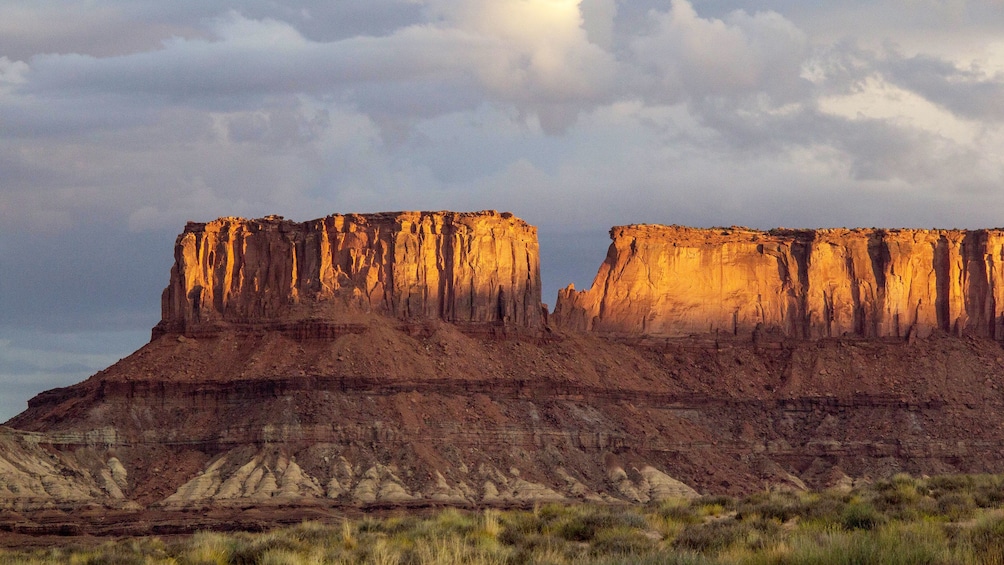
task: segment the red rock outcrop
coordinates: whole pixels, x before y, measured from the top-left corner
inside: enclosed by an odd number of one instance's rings
[[[543,326],[534,229],[507,214],[414,213],[335,216],[300,224],[273,218],[190,224],[180,236],[161,323],[149,344],[83,382],[39,394],[0,430],[0,533],[158,534],[305,518],[340,521],[346,511],[443,505],[523,505],[535,501],[645,502],[706,492],[745,493],[771,485],[820,487],[905,473],[1001,472],[1004,462],[1004,356],[996,339],[1004,339],[998,310],[1004,239],[998,231],[835,230],[766,232],[631,226],[613,230],[614,243],[591,291],[564,290],[555,315],[562,327],[594,331],[502,332],[504,339],[471,330],[471,324],[535,329]],[[929,334],[926,340],[859,338]]]
[[[297,224],[274,216],[253,220],[226,217],[207,223],[189,223],[177,240],[170,282],[162,296],[162,320],[154,333],[185,332],[220,323],[255,324],[303,319],[337,319],[346,308],[383,313],[403,319],[440,319],[448,322],[503,325],[518,328],[539,328],[543,322],[536,229],[508,213],[485,211],[476,213],[418,212],[336,215]]]
[[[936,331],[1004,339],[1004,230],[827,229],[754,231],[745,228],[699,229],[672,226],[632,225],[611,229],[612,244],[591,288],[577,293],[572,286],[559,292],[553,323],[567,329],[638,335],[675,336],[708,333],[748,335],[758,329],[804,339],[848,335],[867,337],[925,337]]]

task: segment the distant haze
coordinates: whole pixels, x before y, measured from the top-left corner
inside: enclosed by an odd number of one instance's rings
[[[539,227],[546,304],[568,283],[588,287],[606,251],[608,228],[625,223],[815,227],[992,227],[1004,225],[1004,9],[1002,1],[794,2],[555,0],[374,0],[367,2],[90,2],[6,1],[0,21],[0,421],[21,411],[32,394],[80,380],[141,346],[159,317],[159,296],[168,279],[174,238],[187,220],[278,214],[301,221],[337,212],[498,209],[510,211]]]

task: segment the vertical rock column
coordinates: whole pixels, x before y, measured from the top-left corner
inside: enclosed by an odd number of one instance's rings
[[[254,220],[223,218],[207,223],[189,223],[177,240],[171,280],[162,297],[163,318],[155,332],[180,331],[204,324],[269,322],[302,315],[317,316],[331,315],[323,303],[334,300],[352,307],[408,319],[441,319],[449,322],[505,324],[534,330],[543,324],[537,229],[507,213],[487,211],[478,213],[412,212],[332,216],[299,224],[273,217]]]
[[[759,231],[737,228],[705,230],[670,226],[639,225],[614,228],[611,232],[613,242],[591,288],[578,293],[571,287],[560,292],[554,315],[554,324],[567,329],[638,335],[681,336],[706,333],[745,335],[759,328],[802,339],[852,335],[864,337],[925,337],[936,331],[1004,339],[1004,288],[1004,232],[997,230],[908,230],[848,229]]]

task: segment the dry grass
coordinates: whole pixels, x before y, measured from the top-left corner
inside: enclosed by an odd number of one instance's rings
[[[312,522],[259,534],[228,534],[202,532],[170,545],[156,538],[125,540],[86,550],[60,549],[0,552],[0,564],[49,564],[60,563],[125,565],[254,564],[288,565],[369,563],[378,565],[519,564],[749,564],[839,564],[848,563],[933,564],[1004,563],[1004,514],[999,510],[1004,497],[1004,480],[999,476],[957,476],[920,479],[899,475],[850,492],[763,492],[738,500],[721,496],[669,501],[647,506],[537,505],[530,511],[487,509],[479,513],[448,509],[428,518],[409,515],[381,519],[369,518],[328,526]]]

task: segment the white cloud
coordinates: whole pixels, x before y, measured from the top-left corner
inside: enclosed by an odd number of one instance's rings
[[[615,19],[617,15],[617,7],[616,0],[581,0],[579,7],[583,21],[582,26],[586,32],[589,40],[607,51],[611,50],[615,44]]]
[[[25,409],[27,400],[39,392],[51,388],[71,385],[118,361],[144,342],[148,334],[144,332],[118,332],[55,333],[18,330],[4,333],[8,336],[0,339],[0,396],[0,424]]]
[[[507,209],[541,226],[541,234],[605,229],[627,222],[812,226],[996,226],[1004,212],[1004,16],[999,3],[890,1],[829,3],[572,0],[382,0],[339,2],[248,0],[237,11],[215,2],[87,2],[14,0],[0,19],[0,328],[15,325],[94,328],[112,323],[145,334],[156,320],[158,292],[166,280],[173,237],[186,220],[273,213],[304,219],[340,212],[398,209]],[[32,359],[64,346],[33,349]],[[124,260],[129,269],[94,262]],[[579,268],[589,278],[596,270],[592,262]],[[69,248],[60,233],[82,241]],[[602,248],[580,256],[602,259]]]
[[[15,85],[23,84],[26,80],[24,76],[29,69],[28,64],[22,61],[13,61],[4,56],[0,56],[0,94],[8,94]]]
[[[618,25],[619,7],[608,0],[510,0],[488,3],[465,0],[431,0],[422,4],[425,21],[408,23],[381,35],[344,35],[328,40],[306,35],[301,9],[254,17],[231,11],[202,20],[202,33],[174,37],[155,48],[112,55],[39,54],[25,62],[0,59],[3,92],[0,110],[7,138],[0,138],[0,215],[8,225],[68,225],[87,217],[118,218],[134,229],[160,228],[220,213],[318,215],[333,207],[368,208],[494,206],[516,192],[499,189],[501,170],[514,175],[529,163],[546,176],[531,184],[541,196],[513,199],[517,203],[566,217],[562,202],[595,203],[577,216],[599,222],[652,211],[650,191],[708,200],[690,207],[706,211],[730,199],[712,199],[698,169],[687,175],[664,173],[731,160],[789,172],[793,157],[819,151],[844,164],[827,172],[848,183],[907,178],[916,192],[988,185],[1000,179],[996,147],[980,145],[999,138],[999,130],[973,118],[992,115],[997,77],[990,64],[900,55],[896,50],[867,50],[850,41],[818,44],[786,16],[771,10],[726,10],[718,17],[705,16],[685,0],[648,13],[649,28]],[[606,199],[612,185],[636,197]],[[775,191],[750,200],[769,207]],[[767,188],[725,186],[717,192]]]
[[[821,97],[818,101],[818,106],[823,112],[851,120],[871,119],[885,121],[895,125],[924,130],[934,135],[941,136],[958,143],[972,144],[983,128],[979,124],[959,117],[915,93],[889,83],[880,77],[874,75],[861,82],[856,91],[845,95]]]
[[[799,88],[801,68],[807,49],[806,37],[794,24],[775,12],[761,12],[751,15],[743,11],[732,12],[725,20],[700,17],[687,0],[674,0],[669,11],[651,13],[656,26],[652,34],[637,38],[632,45],[639,62],[656,85],[656,91],[664,100],[715,95],[739,95],[757,91],[767,92],[782,99],[792,96]]]

